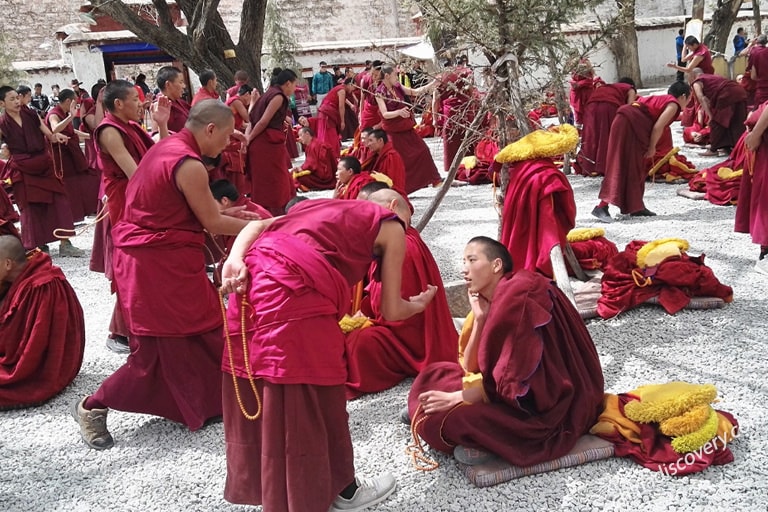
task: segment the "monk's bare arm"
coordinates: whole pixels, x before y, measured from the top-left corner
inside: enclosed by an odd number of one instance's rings
[[[58,143],[64,143],[68,141],[69,137],[59,133],[55,133],[50,130],[41,119],[39,126],[41,131],[51,142]]]
[[[394,119],[398,117],[410,117],[410,110],[406,107],[401,108],[393,111],[388,111],[385,102],[382,98],[377,96],[376,99],[382,118],[387,119]]]
[[[346,97],[346,92],[343,88],[338,91],[339,114],[340,116],[340,128],[343,130],[345,127],[345,119]]]
[[[627,95],[627,104],[631,104],[635,102],[637,98],[637,93],[634,89],[630,89]]]
[[[654,125],[651,134],[649,147],[646,153],[646,158],[652,158],[656,150],[656,146],[664,131],[671,123],[678,113],[678,106],[673,103],[669,103],[666,107]]]
[[[72,113],[70,112],[65,119],[61,120],[57,115],[51,114],[48,119],[52,133],[56,134],[59,133],[71,123],[74,117]]]
[[[261,234],[276,218],[267,219],[249,222],[240,232],[237,236],[230,252],[222,268],[222,285],[221,289],[223,293],[244,293],[247,287],[247,268],[244,262],[245,254],[253,243]]]
[[[267,128],[268,124],[283,103],[283,98],[280,96],[275,96],[269,103],[263,115],[253,126],[249,135],[248,143],[250,143],[255,137],[259,135]]]
[[[382,255],[381,276],[382,288],[381,309],[383,317],[389,321],[397,321],[409,318],[413,315],[422,312],[436,294],[436,287],[429,284],[427,290],[418,295],[407,300],[401,299],[402,266],[405,255],[405,238],[403,226],[396,220],[382,222],[375,244],[376,253]]]
[[[763,134],[768,127],[768,107],[761,114],[753,129],[749,132],[745,139],[745,144],[749,150],[755,152],[759,147],[761,143]]]
[[[419,395],[419,401],[423,410],[427,414],[434,414],[439,412],[446,411],[462,403],[469,404],[473,404],[481,402],[485,399],[482,388],[478,386],[474,386],[463,390],[452,392],[446,392],[433,390],[424,392]]]
[[[208,174],[202,162],[192,159],[187,159],[177,169],[175,179],[176,183],[196,217],[206,230],[213,234],[236,235],[247,225],[248,221],[228,216],[222,215],[215,200],[212,195],[208,183]]]
[[[129,153],[122,137],[116,128],[109,126],[105,126],[99,133],[98,142],[102,150],[106,153],[110,155],[115,162],[129,179],[133,176],[137,167],[137,163]]]
[[[244,124],[248,124],[250,122],[247,110],[241,100],[233,101],[232,105],[236,112],[240,117],[243,120]]]
[[[713,119],[710,103],[709,99],[704,95],[703,87],[700,82],[695,82],[692,87],[701,105],[704,112],[710,120]]]

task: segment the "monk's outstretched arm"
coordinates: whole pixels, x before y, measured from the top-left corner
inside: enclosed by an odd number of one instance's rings
[[[410,111],[408,107],[404,107],[393,111],[388,111],[385,102],[381,97],[377,97],[376,99],[381,115],[383,119],[394,119],[398,117],[410,117]]]
[[[763,134],[768,127],[768,108],[763,110],[763,111],[754,127],[745,138],[745,144],[749,150],[754,152],[757,151],[761,143]]]
[[[405,253],[405,236],[404,229],[399,221],[391,220],[382,223],[375,245],[376,253],[381,255],[382,262],[381,271],[382,293],[381,306],[382,316],[389,321],[396,321],[403,320],[423,311],[436,294],[437,288],[433,285],[428,285],[427,289],[420,294],[405,301],[401,296],[402,269]]]

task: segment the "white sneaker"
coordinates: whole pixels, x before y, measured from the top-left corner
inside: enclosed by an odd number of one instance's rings
[[[392,474],[388,473],[384,473],[377,478],[362,479],[356,478],[358,488],[351,499],[346,499],[340,496],[336,497],[329,511],[330,512],[353,512],[360,511],[385,500],[396,488],[396,482]]]
[[[757,260],[754,269],[757,272],[766,275],[768,275],[768,258],[766,258],[761,260]]]

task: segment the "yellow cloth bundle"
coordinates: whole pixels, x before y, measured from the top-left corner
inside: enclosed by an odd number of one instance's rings
[[[688,435],[697,431],[705,425],[711,414],[714,411],[710,405],[706,404],[702,404],[692,408],[680,415],[659,422],[659,430],[664,434],[671,437]]]
[[[671,447],[678,453],[685,453],[694,451],[705,445],[709,441],[715,437],[717,433],[719,420],[718,415],[715,410],[710,408],[708,417],[704,425],[698,430],[689,434],[672,438]]]
[[[670,257],[678,257],[689,248],[689,243],[685,240],[677,238],[665,238],[653,241],[646,244],[637,252],[636,260],[638,268],[643,268],[655,266]]]
[[[683,414],[696,406],[712,403],[716,399],[717,391],[714,385],[708,384],[693,384],[677,381],[664,384],[656,384],[641,386],[630,394],[640,397],[640,401],[632,401],[625,406],[625,414],[629,419],[643,423],[660,422]]]
[[[547,130],[537,130],[503,148],[495,157],[496,161],[502,163],[511,163],[539,158],[549,158],[570,152],[577,146],[579,139],[578,131],[574,126],[566,124],[551,127]]]
[[[461,165],[463,165],[465,169],[470,170],[475,168],[477,164],[477,157],[473,156],[466,156],[468,157],[464,157],[461,161]]]
[[[339,325],[344,333],[347,334],[355,330],[359,329],[363,329],[371,326],[374,324],[367,317],[363,316],[353,317],[347,314],[339,321]]]
[[[723,180],[740,179],[743,173],[743,169],[735,171],[730,168],[726,167],[720,167],[717,172],[718,177]]]
[[[392,187],[393,183],[390,177],[385,174],[375,171],[370,173],[371,177],[375,180],[377,181],[386,183],[390,188]]]
[[[606,231],[602,228],[573,228],[567,235],[567,241],[570,243],[585,241],[604,236]]]

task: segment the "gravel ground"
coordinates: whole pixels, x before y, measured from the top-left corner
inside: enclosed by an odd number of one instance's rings
[[[717,385],[722,409],[733,412],[741,424],[741,434],[732,446],[736,462],[687,477],[665,477],[625,459],[612,459],[525,478],[482,490],[471,486],[451,458],[433,453],[442,466],[429,474],[415,471],[403,451],[409,441],[409,429],[398,421],[411,381],[384,392],[348,403],[358,471],[367,476],[390,470],[398,479],[398,490],[375,511],[537,510],[728,510],[766,510],[768,499],[768,443],[756,434],[766,431],[768,391],[763,379],[768,370],[765,354],[768,325],[765,294],[768,278],[752,271],[758,251],[747,235],[733,233],[734,209],[675,196],[676,185],[655,184],[646,186],[646,204],[658,217],[626,220],[607,226],[607,236],[622,248],[630,240],[674,236],[689,240],[693,256],[702,252],[720,280],[734,287],[734,302],[720,311],[685,311],[670,317],[659,307],[645,306],[608,321],[594,320],[587,324],[600,354],[608,392],[624,392],[646,383],[679,380]],[[60,258],[53,246],[54,261],[64,269],[85,310],[87,343],[82,371],[70,387],[42,407],[0,413],[0,506],[7,511],[210,511],[247,509],[227,504],[221,497],[226,467],[221,423],[193,433],[170,421],[142,415],[110,411],[109,427],[117,442],[113,449],[99,453],[84,446],[67,408],[72,401],[92,391],[125,360],[104,348],[112,302],[105,277],[87,271],[87,259]],[[459,279],[462,248],[472,235],[497,235],[497,219],[490,186],[452,187],[442,207],[423,233],[447,281]],[[578,205],[577,227],[598,225],[589,214],[595,203],[601,180],[572,176],[571,180]],[[437,191],[427,188],[411,196],[417,212],[423,211]],[[696,157],[697,150],[683,149],[695,165],[710,165],[718,160]],[[89,249],[92,235],[88,232],[74,243]],[[438,163],[442,158],[438,141],[429,141]]]

